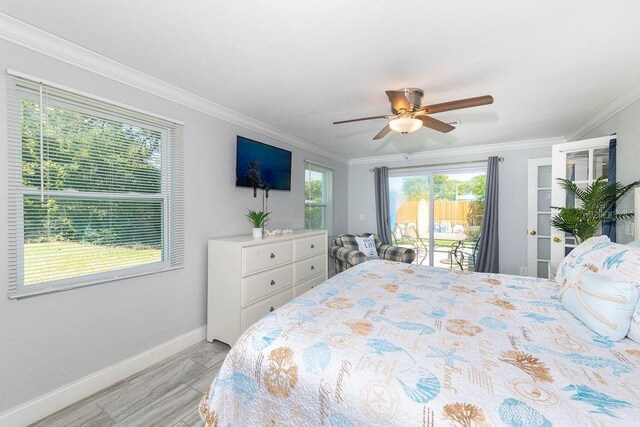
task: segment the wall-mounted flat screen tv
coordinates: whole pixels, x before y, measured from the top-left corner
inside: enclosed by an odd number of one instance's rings
[[[263,188],[271,190],[281,190],[290,191],[291,183],[291,152],[286,150],[249,139],[241,136],[237,136],[236,167],[236,187]]]

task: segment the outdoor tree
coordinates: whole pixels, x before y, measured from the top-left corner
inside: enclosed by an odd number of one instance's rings
[[[433,176],[434,200],[445,200],[456,201],[460,195],[474,194],[478,200],[484,198],[484,186],[486,182],[486,176],[482,175],[475,176],[469,181],[464,181],[453,179],[448,174],[437,174]],[[407,201],[412,201],[429,200],[429,178],[425,176],[405,177],[402,182],[402,189]]]
[[[161,189],[161,136],[159,132],[79,112],[71,109],[50,106],[44,109],[43,146],[43,159],[40,153],[40,106],[34,101],[24,100],[22,111],[22,184],[26,187],[40,189],[42,181],[45,190],[61,190],[78,192],[111,193],[159,193]],[[25,242],[44,241],[79,241],[95,244],[142,246],[159,246],[162,239],[162,225],[163,205],[161,199],[136,200],[95,197],[49,196],[42,201],[39,196],[24,196],[24,212]]]
[[[323,192],[323,181],[319,179],[315,180],[305,180],[305,201],[307,202],[322,203],[323,199],[322,190]],[[323,207],[315,206],[305,206],[305,229],[322,229],[322,221]]]

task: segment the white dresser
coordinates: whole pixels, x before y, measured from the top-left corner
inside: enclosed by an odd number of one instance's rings
[[[250,236],[240,236],[208,240],[208,284],[207,341],[219,340],[233,346],[241,333],[260,318],[327,279],[327,231],[311,232],[297,231],[292,234],[274,238],[254,239]]]

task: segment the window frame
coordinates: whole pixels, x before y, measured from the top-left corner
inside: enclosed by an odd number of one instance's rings
[[[315,207],[320,207],[324,208],[325,215],[324,216],[324,227],[319,230],[326,230],[330,234],[332,233],[333,225],[333,175],[334,169],[320,164],[305,160],[304,175],[304,185],[307,181],[307,172],[311,171],[323,174],[323,187],[322,185],[323,202],[312,202],[306,200],[306,191],[304,195],[304,210],[305,230],[311,231],[313,229],[306,229],[306,208]]]
[[[9,96],[9,114],[18,115],[8,141],[10,154],[7,159],[9,174],[9,222],[14,221],[16,225],[9,238],[9,253],[16,256],[15,264],[9,266],[9,299],[15,299],[49,293],[183,268],[183,249],[178,256],[173,255],[175,245],[184,248],[184,226],[182,218],[177,225],[172,220],[172,196],[180,197],[175,205],[182,217],[184,212],[182,132],[183,123],[99,97],[19,73],[7,69],[9,89],[13,91],[13,96]],[[23,185],[22,181],[23,105],[24,101],[35,101],[41,108],[40,99],[31,90],[20,86],[20,80],[32,85],[46,86],[84,99],[88,104],[79,105],[59,99],[47,100],[47,105],[140,128],[159,133],[161,165],[160,176],[160,188],[158,192],[133,192],[53,190]],[[48,281],[25,286],[25,249],[24,198],[42,195],[52,198],[75,199],[87,201],[160,200],[162,205],[161,234],[161,260],[132,266]],[[142,117],[145,121],[136,121],[135,116]],[[175,184],[181,185],[174,191]],[[174,227],[178,234],[174,236]]]

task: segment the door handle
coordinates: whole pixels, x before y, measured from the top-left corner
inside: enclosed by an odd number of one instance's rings
[[[271,259],[275,258],[275,254],[273,253],[271,253],[270,256]]]
[[[529,233],[531,236],[534,236],[538,233],[534,230],[530,230]]]
[[[272,285],[272,286],[276,284],[277,283],[273,280],[271,280],[270,285]]]
[[[311,244],[310,248],[313,249],[315,248],[314,244]]]
[[[271,306],[269,311],[272,312],[275,310],[273,306]]]
[[[557,236],[553,238],[553,241],[556,243],[560,243],[562,240],[562,238]]]
[[[310,269],[313,270],[316,268],[312,265]]]

